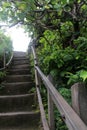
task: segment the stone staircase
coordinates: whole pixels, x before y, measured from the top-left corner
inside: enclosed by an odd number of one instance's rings
[[[34,83],[33,83],[30,71],[30,68],[28,59],[26,58],[26,54],[23,52],[14,52],[14,56],[12,66],[9,70],[9,72],[4,83],[2,84],[2,88],[0,91],[0,130],[41,130],[40,125],[40,114],[38,109],[36,108],[35,103],[35,92],[31,93],[30,90],[34,87],[35,87]]]

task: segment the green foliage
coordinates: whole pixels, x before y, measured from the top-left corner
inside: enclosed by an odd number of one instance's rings
[[[80,0],[74,1],[76,0],[37,0],[39,1],[33,0],[23,0],[19,1],[14,1],[8,2],[0,1],[1,8],[0,11],[0,18],[1,20],[8,21],[10,27],[17,24],[21,24],[25,26],[26,31],[28,31],[31,36],[32,39],[36,39],[35,43],[37,47],[37,52],[39,63],[39,65],[44,72],[47,76],[50,72],[57,84],[56,87],[58,90],[60,87],[64,89],[59,91],[61,94],[66,95],[67,99],[69,98],[68,92],[66,89],[71,87],[71,85],[79,81],[86,82],[87,82],[87,54],[86,56],[87,48],[87,1],[85,0],[84,1]],[[56,119],[60,123],[56,125],[56,129],[62,130],[66,130],[66,129],[61,119],[59,119],[59,113]],[[43,100],[46,100],[46,90],[42,89],[42,95],[44,95],[45,99]],[[46,108],[47,107],[47,103],[45,103]],[[9,50],[10,46],[6,49]],[[5,48],[3,47],[1,46],[1,48]],[[3,39],[0,40],[3,41]],[[4,47],[4,42],[3,45]]]
[[[59,88],[58,92],[59,90],[59,92],[70,105],[71,105],[71,93],[70,89],[64,88]]]
[[[65,124],[60,114],[57,109],[56,107],[55,110],[54,109],[56,123],[55,126],[56,126],[56,130],[68,130],[68,129]],[[71,91],[69,89],[65,88],[59,88],[58,90],[60,94],[64,97],[67,102],[71,105]]]
[[[78,50],[85,51],[87,51],[87,38],[85,37],[79,37],[78,39],[74,40],[75,45],[76,45]]]
[[[73,30],[73,26],[72,22],[68,21],[66,21],[66,22],[61,24],[61,32],[65,39],[65,35],[67,37],[71,35]]]
[[[87,80],[87,71],[85,70],[79,70],[81,71],[77,71],[76,74],[68,73],[67,74],[68,79],[69,77],[68,84],[69,84],[73,85],[71,84],[78,82],[86,82]]]
[[[32,93],[36,92],[36,90],[35,86],[32,86],[32,89],[29,90],[28,93]]]
[[[12,45],[12,41],[11,41],[10,37],[7,36],[3,33],[5,32],[0,31],[0,64],[1,62],[0,67],[3,67],[3,57],[5,52],[6,54],[6,63],[8,61],[11,55],[13,49]]]
[[[55,121],[56,121],[55,125],[56,129],[54,130],[68,130],[68,129],[63,120],[60,114],[57,109],[56,107],[54,112],[55,114]]]
[[[0,71],[0,81],[0,85],[2,81],[3,81],[3,80],[6,76],[6,71],[2,71],[4,72]],[[1,89],[2,86],[1,84],[0,86]]]
[[[87,77],[87,71],[86,70],[82,70],[79,72],[80,78],[82,78],[83,81],[86,81]]]
[[[41,42],[42,48],[42,50],[41,48],[39,52],[38,50],[39,60],[39,62],[41,66],[41,67],[46,74],[47,74],[51,73],[54,78],[55,76],[55,78],[58,82],[59,83],[61,84],[59,85],[63,85],[65,84],[70,85],[70,81],[68,81],[70,77],[69,78],[69,74],[73,75],[74,73],[79,71],[83,69],[81,68],[87,68],[86,65],[87,65],[86,60],[87,59],[85,55],[85,53],[81,52],[82,51],[77,49],[77,50],[70,48],[72,47],[68,47],[64,49],[63,49],[54,42],[55,43],[51,43],[51,45],[45,41],[44,43],[43,41],[43,46]],[[73,82],[71,83],[73,83],[77,82],[79,78],[73,77]]]
[[[6,76],[6,72],[0,72],[0,78],[2,78],[2,79]]]

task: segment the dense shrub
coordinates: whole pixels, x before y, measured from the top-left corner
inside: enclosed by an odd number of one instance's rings
[[[12,42],[10,38],[10,37],[7,36],[3,33],[5,32],[0,31],[0,68],[4,68],[3,67],[4,62],[3,64],[4,57],[4,53],[5,53],[6,59],[6,64],[8,62],[11,56],[13,48],[12,46]],[[0,71],[0,83],[1,83],[6,75],[6,71]]]
[[[1,30],[0,33],[0,68],[4,67],[3,66],[4,52],[6,56],[6,62],[8,62],[8,61],[11,56],[13,48],[12,46],[12,42],[10,38],[11,37],[6,36]]]

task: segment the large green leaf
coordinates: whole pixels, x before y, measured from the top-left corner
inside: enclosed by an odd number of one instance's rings
[[[80,72],[80,76],[83,80],[84,82],[87,78],[87,71],[85,70],[81,70]]]

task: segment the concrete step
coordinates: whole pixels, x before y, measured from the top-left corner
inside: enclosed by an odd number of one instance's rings
[[[28,93],[28,92],[31,88],[35,86],[35,84],[31,82],[17,82],[13,83],[3,83],[2,85],[2,89],[0,91],[0,95],[11,95],[14,94],[12,95],[23,94]]]
[[[28,68],[29,69],[23,69],[19,68],[21,69],[11,69],[8,71],[10,75],[14,74],[15,75],[28,74],[32,73],[30,72],[32,71]]]
[[[27,64],[22,64],[24,65],[14,65],[13,64],[12,69],[21,69],[19,68],[23,69],[27,69],[31,67]]]
[[[15,82],[28,82],[32,81],[32,79],[31,75],[8,75],[6,78],[6,82],[10,83]]]
[[[29,60],[28,58],[24,56],[25,57],[13,57],[13,61],[18,61]]]
[[[33,93],[31,94],[17,95],[12,95],[0,96],[0,112],[7,112],[22,111],[26,111],[24,110],[28,111],[33,109],[32,105],[36,104],[35,103],[35,94]]]
[[[13,127],[9,127],[3,128],[3,126],[0,130],[44,130],[40,127],[42,126],[34,126],[36,125],[30,126],[25,126],[27,125],[23,126]]]
[[[15,65],[20,65],[25,64],[29,64],[29,60],[25,59],[27,60],[19,60],[15,61],[14,59],[13,63]]]
[[[15,51],[14,53],[14,57],[21,57],[26,56],[26,52],[19,52]]]
[[[35,112],[27,112],[23,111],[21,112],[14,112],[4,113],[0,113],[0,130],[1,130],[2,127],[7,127],[16,126],[14,127],[18,126],[19,127],[20,126],[22,127],[27,126],[25,127],[30,126],[28,127],[32,126],[31,127],[35,126],[39,126],[40,117],[40,113],[38,112],[33,111]]]
[[[24,54],[14,54],[14,57],[26,57],[28,55]]]
[[[14,51],[14,54],[26,54],[26,52],[20,51]]]
[[[0,130],[42,130],[38,127],[40,124],[40,115],[39,110],[35,109],[36,101],[35,103],[36,93],[29,93],[29,90],[33,90],[31,89],[34,88],[34,84],[32,84],[32,77],[30,72],[31,68],[31,66],[29,66],[29,60],[26,56],[26,53],[22,52],[14,52],[14,56],[13,61],[12,68],[9,69],[8,74],[9,74],[6,78],[5,82],[2,84],[2,88],[0,92],[1,96],[0,94]]]

